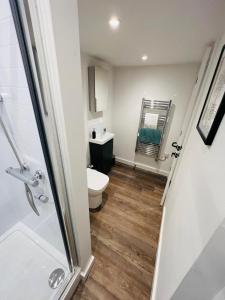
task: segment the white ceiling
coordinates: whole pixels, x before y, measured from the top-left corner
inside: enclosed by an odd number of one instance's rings
[[[183,63],[200,61],[205,46],[209,43],[216,40],[225,30],[225,0],[78,0],[79,8],[80,30],[81,47],[82,51],[105,60],[115,65],[131,65],[164,64]],[[108,21],[112,15],[117,15],[121,22],[119,30],[114,32],[109,28]],[[141,56],[146,53],[150,59],[145,62],[141,62]]]

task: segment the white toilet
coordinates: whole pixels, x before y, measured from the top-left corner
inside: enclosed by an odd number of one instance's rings
[[[106,188],[109,182],[109,177],[106,175],[93,169],[87,168],[87,176],[88,186],[89,204],[89,208],[92,209],[100,208],[100,207],[102,203],[102,194],[103,192]]]

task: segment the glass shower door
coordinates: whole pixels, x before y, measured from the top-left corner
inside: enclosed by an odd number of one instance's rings
[[[69,253],[58,202],[52,184],[54,180],[49,167],[50,162],[46,160],[46,149],[40,136],[44,135],[37,123],[37,117],[38,113],[35,109],[30,86],[28,82],[30,79],[25,71],[23,58],[20,49],[9,0],[0,0],[0,147],[1,151],[0,159],[0,270],[3,278],[0,282],[0,299],[5,300],[13,299],[18,300],[39,300],[58,299],[69,280],[71,276],[70,265],[68,261]]]

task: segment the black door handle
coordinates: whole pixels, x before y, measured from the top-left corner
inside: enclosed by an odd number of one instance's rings
[[[178,152],[179,151],[182,149],[182,146],[178,145],[177,142],[173,142],[172,145],[172,147],[176,148]]]
[[[171,155],[171,157],[175,156],[173,157],[178,158],[180,154],[176,152],[173,152]]]

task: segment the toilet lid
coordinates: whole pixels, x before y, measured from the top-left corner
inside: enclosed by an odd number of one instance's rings
[[[88,168],[87,167],[87,172],[88,188],[92,190],[99,191],[97,190],[102,190],[108,184],[109,178],[108,176],[102,173],[92,169]]]

